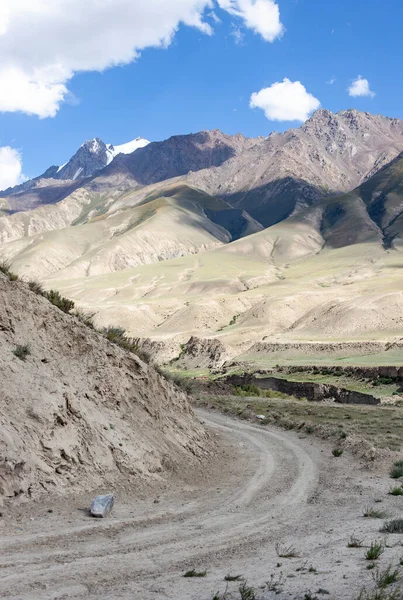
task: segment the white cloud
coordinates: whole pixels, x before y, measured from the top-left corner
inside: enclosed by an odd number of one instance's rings
[[[336,77],[334,76],[332,76],[331,79],[326,82],[327,85],[333,85],[336,81]]]
[[[374,98],[375,94],[370,88],[369,81],[361,76],[358,76],[352,83],[348,89],[349,95],[353,97],[363,97],[368,96]]]
[[[278,4],[273,0],[217,0],[220,7],[243,21],[245,26],[263,37],[264,41],[272,42],[283,35],[284,31],[284,27],[280,20],[280,13]]]
[[[307,91],[300,81],[292,82],[286,77],[282,82],[276,82],[269,87],[252,94],[250,100],[250,108],[259,108],[263,110],[267,119],[275,121],[299,121],[303,122],[307,120],[313,111],[320,107],[320,101]]]
[[[3,190],[7,188],[21,183],[26,179],[22,173],[22,161],[20,153],[15,149],[8,146],[0,147],[0,190]]]
[[[143,49],[150,47],[168,47],[181,23],[194,27],[206,34],[214,32],[204,16],[214,23],[218,18],[212,10],[220,8],[243,21],[243,25],[260,34],[266,41],[273,41],[283,33],[278,6],[274,0],[34,0],[0,0],[0,111],[20,111],[43,118],[55,115],[68,94],[67,84],[76,72],[101,71],[114,66],[128,64],[137,58]]]

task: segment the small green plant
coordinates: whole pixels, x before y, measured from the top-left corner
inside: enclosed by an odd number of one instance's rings
[[[96,313],[87,313],[81,309],[76,309],[72,314],[82,323],[86,326],[91,329],[95,329],[94,321],[93,321],[95,314]]]
[[[401,519],[394,519],[384,523],[383,527],[382,527],[381,531],[387,533],[403,533],[403,518],[399,518]]]
[[[17,346],[13,352],[14,355],[21,360],[24,361],[26,360],[27,356],[31,354],[30,350],[30,346],[27,344],[23,345],[17,345]]]
[[[11,271],[11,263],[8,261],[4,260],[0,262],[0,272],[7,276],[10,281],[16,281],[19,279],[17,274]]]
[[[389,492],[390,495],[397,496],[403,496],[403,486],[396,486],[392,488],[391,488]]]
[[[54,290],[49,291],[45,292],[45,297],[55,306],[67,314],[73,309],[75,305],[73,301],[66,298],[62,296],[58,291]]]
[[[329,595],[330,593],[329,591],[323,588],[319,588],[316,593],[318,594],[325,595]]]
[[[361,548],[363,544],[363,540],[361,540],[355,536],[353,535],[351,535],[347,545],[348,548]]]
[[[234,389],[234,395],[237,396],[241,396],[245,397],[252,396],[261,396],[262,390],[257,386],[253,384],[244,384],[246,385],[239,386],[235,386]]]
[[[390,472],[390,477],[396,479],[400,479],[398,478],[403,477],[403,460],[398,460],[393,463],[393,466]]]
[[[225,576],[224,580],[228,582],[238,581],[243,579],[243,576],[241,575],[231,575],[229,574]]]
[[[199,578],[206,577],[207,573],[207,571],[198,571],[194,569],[190,570],[189,570],[184,573],[183,577],[188,578]]]
[[[278,542],[276,542],[275,547],[276,553],[278,557],[285,558],[298,558],[299,556],[294,546],[290,545],[291,546],[283,546]]]
[[[306,433],[311,434],[314,432],[314,428],[313,427],[308,425],[308,426],[305,427],[305,429]]]
[[[363,512],[363,516],[366,518],[377,518],[381,519],[386,517],[388,515],[383,511],[379,510],[375,508],[370,507],[366,507]]]
[[[336,448],[332,450],[332,453],[334,457],[339,457],[343,455],[344,451],[345,450],[338,448]]]
[[[392,567],[390,564],[385,570],[381,571],[377,569],[374,575],[374,581],[377,588],[384,589],[390,585],[391,585],[397,581],[399,573],[399,570]]]
[[[402,590],[396,589],[392,591],[387,591],[383,589],[376,588],[373,590],[362,590],[356,600],[403,600],[403,594]]]
[[[381,556],[384,551],[384,544],[380,541],[375,541],[373,542],[372,542],[370,547],[367,551],[365,556],[366,560],[370,560],[372,561],[377,560]]]
[[[217,592],[213,595],[212,600],[224,600],[228,597],[227,596],[226,592],[222,593],[221,592]]]
[[[269,591],[273,591],[277,593],[280,593],[282,589],[284,581],[284,576],[282,572],[281,572],[279,577],[278,578],[273,574],[271,574],[270,579],[271,580],[266,582],[267,590]]]
[[[45,296],[45,291],[42,286],[41,283],[35,280],[29,280],[28,282],[28,286],[30,290],[36,294],[41,296]]]
[[[306,591],[304,595],[304,600],[318,600],[316,596],[310,591]]]
[[[239,590],[241,600],[256,600],[256,594],[254,588],[251,587],[247,585],[247,582],[245,582],[240,585]]]

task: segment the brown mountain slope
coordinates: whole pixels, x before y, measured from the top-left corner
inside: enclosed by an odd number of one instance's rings
[[[289,216],[296,210],[317,203],[325,196],[336,192],[349,191],[362,183],[365,179],[395,158],[403,149],[403,121],[352,110],[344,111],[334,114],[326,110],[318,110],[300,129],[291,129],[282,134],[274,134],[236,156],[229,159],[219,167],[189,174],[188,178],[191,183],[212,194],[221,196],[234,206],[243,208],[265,226],[269,226]]]
[[[121,349],[49,303],[46,299],[33,293],[21,282],[12,282],[0,272],[0,501],[13,496],[36,496],[46,492],[94,492],[104,485],[138,485],[142,482],[164,478],[165,472],[191,468],[196,458],[204,455],[205,433],[194,419],[184,394],[134,355]],[[29,345],[29,352],[24,361],[14,354],[19,345]]]

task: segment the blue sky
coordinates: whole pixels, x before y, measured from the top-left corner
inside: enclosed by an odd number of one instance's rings
[[[401,63],[401,27],[403,23],[403,3],[399,0],[275,0],[257,0],[277,5],[284,32],[272,41],[267,41],[268,34],[247,18],[245,6],[254,4],[255,0],[221,0],[221,5],[231,9],[225,10],[214,3],[199,14],[212,30],[206,33],[204,25],[193,27],[179,22],[181,7],[172,18],[176,32],[164,48],[150,46],[147,40],[136,41],[137,32],[126,26],[132,14],[124,15],[125,0],[114,0],[123,9],[122,24],[117,19],[113,24],[116,35],[126,36],[139,55],[131,62],[124,47],[117,61],[129,63],[122,66],[109,66],[108,43],[102,44],[103,60],[80,64],[80,32],[72,25],[69,42],[79,47],[73,57],[55,42],[38,49],[30,47],[40,34],[31,37],[21,26],[16,35],[28,45],[27,56],[15,56],[18,52],[6,38],[13,33],[11,17],[2,35],[0,16],[0,85],[9,87],[7,66],[16,64],[26,78],[51,60],[53,47],[64,73],[44,83],[63,100],[46,99],[30,104],[44,78],[33,88],[16,87],[14,104],[0,94],[0,146],[12,148],[20,153],[23,174],[30,177],[37,175],[51,165],[64,163],[84,140],[98,136],[106,142],[120,144],[140,135],[152,141],[164,139],[172,135],[216,128],[231,134],[239,132],[249,136],[267,135],[273,130],[281,131],[301,124],[301,120],[271,120],[261,108],[250,108],[250,96],[287,78],[291,84],[298,82],[324,107],[334,111],[354,107],[361,110],[403,118]],[[86,48],[88,31],[95,37],[102,27],[108,42],[108,17],[97,25],[93,12],[81,17],[91,19],[94,26],[82,32],[82,56],[89,50],[99,55],[99,48]],[[359,75],[366,80],[373,95],[349,96],[348,89]],[[49,21],[45,9],[41,15],[43,31],[57,28],[57,23]],[[290,102],[299,102],[296,87],[282,90],[292,96]],[[155,0],[130,0],[140,10]],[[184,4],[202,6],[204,0],[182,0]],[[52,0],[57,5],[60,1],[60,19],[63,20],[63,0]],[[166,9],[181,0],[164,0]],[[10,0],[10,12],[16,2],[24,5],[25,0]],[[94,11],[94,0],[81,0],[81,5],[88,3]],[[111,38],[111,54],[117,45],[116,38]],[[357,87],[360,93],[369,92],[365,85]],[[294,109],[292,105],[285,117],[291,119]],[[264,96],[259,97],[258,105],[268,103]],[[35,114],[54,111],[54,116]],[[305,111],[316,103],[309,100]],[[39,0],[45,5],[51,0]]]

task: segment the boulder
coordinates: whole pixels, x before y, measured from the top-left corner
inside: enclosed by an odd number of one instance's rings
[[[98,518],[106,518],[110,513],[113,507],[114,503],[114,495],[100,495],[95,498],[92,502],[90,511],[92,516]]]

